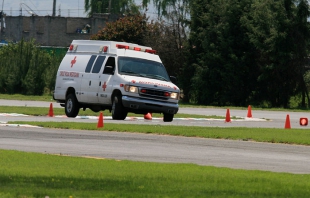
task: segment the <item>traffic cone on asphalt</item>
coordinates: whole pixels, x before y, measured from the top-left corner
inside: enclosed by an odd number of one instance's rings
[[[249,104],[248,109],[247,117],[249,118],[252,118],[251,106]]]
[[[225,122],[231,122],[230,115],[230,111],[231,110],[227,109]]]
[[[53,106],[51,102],[50,105],[48,116],[51,117],[55,116],[54,115],[53,110]]]
[[[98,121],[97,128],[101,128],[104,127],[103,118],[103,114],[101,111],[99,117]]]
[[[289,114],[287,114],[286,119],[285,125],[285,129],[291,129],[290,120]]]
[[[152,114],[150,113],[148,113],[144,115],[144,119],[148,120],[152,120]]]

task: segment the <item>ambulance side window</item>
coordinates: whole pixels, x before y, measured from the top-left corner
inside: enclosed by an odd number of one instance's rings
[[[99,73],[99,71],[100,71],[104,61],[106,57],[104,56],[99,56],[96,61],[92,70],[92,73]]]
[[[85,72],[88,73],[90,72],[94,62],[97,56],[96,55],[92,55],[85,69]]]
[[[104,74],[113,74],[115,67],[115,57],[109,57],[105,65],[105,67],[103,73]]]

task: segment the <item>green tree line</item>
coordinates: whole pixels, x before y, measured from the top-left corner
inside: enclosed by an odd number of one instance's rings
[[[16,93],[28,95],[35,95],[50,94],[52,90],[54,90],[56,75],[58,67],[65,53],[65,51],[56,52],[55,50],[48,50],[40,48],[33,40],[27,42],[23,40],[15,44],[10,43],[6,46],[0,47],[0,93],[11,94],[16,94]]]
[[[184,82],[190,86],[188,93],[190,98],[201,104],[228,105],[245,105],[251,103],[257,104],[266,103],[273,107],[289,107],[291,97],[301,94],[303,106],[305,106],[305,95],[309,101],[305,77],[308,63],[309,45],[309,8],[308,1],[304,0],[293,1],[289,0],[233,0],[229,1],[207,0],[193,0],[190,5],[191,11],[191,28],[189,44],[190,55],[194,57],[190,59],[184,69],[185,73],[191,72],[192,78]]]

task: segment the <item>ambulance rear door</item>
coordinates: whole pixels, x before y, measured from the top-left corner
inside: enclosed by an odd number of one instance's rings
[[[58,70],[57,74],[54,97],[57,99],[65,100],[68,89],[70,87],[74,88],[76,93],[77,99],[80,100],[79,95],[80,97],[80,92],[81,82],[83,78],[85,67],[89,60],[90,56],[91,55],[79,55],[75,53],[73,54],[67,53],[65,57],[63,59]]]

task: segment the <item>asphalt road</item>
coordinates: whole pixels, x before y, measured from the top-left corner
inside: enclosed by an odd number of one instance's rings
[[[0,127],[0,149],[8,149],[44,153],[105,158],[125,160],[178,163],[191,163],[203,165],[241,169],[258,170],[264,170],[276,172],[303,173],[310,174],[310,147],[293,145],[263,143],[259,143],[247,141],[236,141],[166,136],[145,134],[74,130],[66,130],[39,128],[31,128],[15,126],[7,126],[3,123]],[[139,119],[128,119],[124,121],[115,121],[106,117],[104,122],[127,123],[160,124],[164,125],[168,124],[181,125],[210,126],[230,127],[234,126],[259,127],[284,128],[284,123],[287,112],[252,111],[254,118],[234,120],[230,123],[226,123],[222,120],[197,120],[189,119],[185,120],[177,119],[170,123],[165,123],[158,119],[149,120]],[[39,117],[31,116],[9,116],[1,115],[0,121],[4,122],[11,120],[68,121],[97,123],[97,117],[93,118],[80,118],[52,117],[43,116]],[[225,116],[226,110],[220,109],[180,108],[181,113]],[[0,105],[24,106],[40,106],[47,107],[47,112],[50,103],[46,102],[40,102],[8,101],[0,100]],[[290,113],[292,128],[298,128],[309,129],[309,127],[301,127],[298,122],[300,117],[308,117],[303,113]],[[236,116],[245,117],[248,110],[230,110],[231,116]],[[55,103],[54,108],[60,105]],[[283,129],[286,134],[289,130]]]
[[[238,169],[263,170],[276,172],[303,173],[310,174],[310,147],[279,144],[274,144],[238,141],[208,139],[200,138],[192,138],[144,134],[90,131],[74,130],[63,130],[32,128],[10,127],[0,127],[0,148],[33,152],[65,155],[80,156],[126,160],[175,163],[192,163],[202,165],[233,168]]]
[[[310,113],[300,112],[271,111],[252,110],[252,118],[247,118],[247,107],[243,110],[230,109],[229,112],[231,117],[237,117],[240,119],[232,119],[231,122],[225,122],[225,119],[213,120],[215,119],[192,119],[186,118],[180,119],[176,118],[170,123],[165,123],[160,119],[149,120],[128,118],[124,121],[115,121],[108,117],[104,117],[104,121],[108,123],[110,122],[115,123],[142,124],[148,124],[173,125],[182,126],[182,125],[191,126],[223,127],[247,127],[270,128],[285,128],[286,116],[289,115],[290,119],[291,128],[310,129],[310,126],[300,126],[299,119],[305,117],[310,119]],[[83,117],[74,119],[60,116],[51,118],[51,117],[18,116],[14,117],[0,116],[0,121],[4,122],[17,120],[26,121],[53,121],[88,122],[96,123],[99,118]],[[59,104],[53,101],[49,102],[31,101],[5,100],[0,100],[0,106],[11,106],[46,107],[47,111],[47,115],[51,102],[54,108],[62,108]],[[205,115],[216,115],[225,117],[228,109],[208,108],[180,108],[179,113]],[[141,115],[138,115],[141,119]]]

